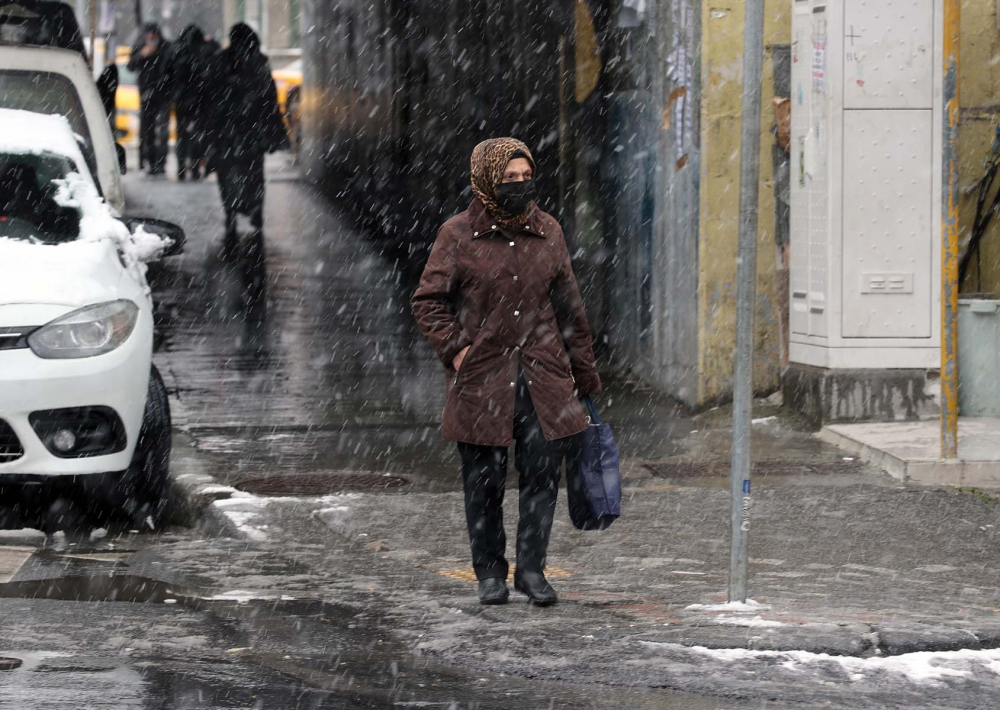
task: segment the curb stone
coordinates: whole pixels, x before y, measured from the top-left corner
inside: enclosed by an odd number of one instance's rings
[[[226,515],[212,504],[217,501],[231,498],[236,489],[218,483],[216,479],[208,474],[205,462],[193,445],[188,434],[175,428],[172,439],[171,470],[171,496],[170,503],[172,523],[189,527],[196,527],[210,535],[246,540],[246,535],[233,524]]]
[[[956,626],[927,624],[889,625],[840,624],[833,622],[819,622],[760,629],[702,623],[688,623],[641,635],[637,640],[659,643],[667,643],[690,647],[698,646],[714,650],[733,649],[786,652],[797,651],[838,656],[896,656],[920,652],[943,652],[1000,648],[1000,625],[985,625],[978,628],[960,628]]]

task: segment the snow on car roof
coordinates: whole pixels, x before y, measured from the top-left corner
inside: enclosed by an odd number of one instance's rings
[[[87,166],[74,133],[67,118],[60,115],[50,115],[21,110],[0,108],[0,152],[19,154],[30,154],[53,153],[70,159],[79,170]],[[89,172],[85,170],[90,178]]]

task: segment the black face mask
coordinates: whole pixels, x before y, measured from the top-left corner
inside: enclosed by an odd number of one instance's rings
[[[526,180],[526,181],[502,183],[497,186],[497,204],[507,213],[513,215],[522,215],[536,196],[535,180]]]

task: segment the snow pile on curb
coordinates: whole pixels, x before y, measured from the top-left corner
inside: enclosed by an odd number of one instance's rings
[[[686,647],[669,643],[642,641],[642,645],[652,649],[666,649],[679,653],[692,653],[725,663],[751,664],[761,662],[769,666],[779,666],[793,672],[814,673],[823,665],[837,667],[847,674],[847,680],[853,683],[884,674],[898,675],[916,684],[938,685],[946,679],[959,680],[971,679],[976,675],[984,672],[1000,675],[1000,649],[976,650],[969,649],[935,652],[916,652],[894,656],[877,656],[869,657],[841,656],[803,651],[778,651],[752,650],[740,648],[712,649],[700,646]]]
[[[751,618],[729,615],[722,615],[713,619],[713,623],[724,625],[746,627],[769,628],[773,628],[786,626],[786,624],[781,622],[763,619],[759,614]]]
[[[771,606],[762,604],[749,598],[745,603],[741,602],[731,602],[715,604],[692,604],[684,608],[687,611],[693,611],[751,613],[769,609]]]

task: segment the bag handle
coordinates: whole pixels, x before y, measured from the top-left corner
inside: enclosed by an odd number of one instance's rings
[[[590,413],[592,423],[599,425],[603,423],[598,413],[593,401],[590,396],[586,396],[581,398],[581,399]]]

